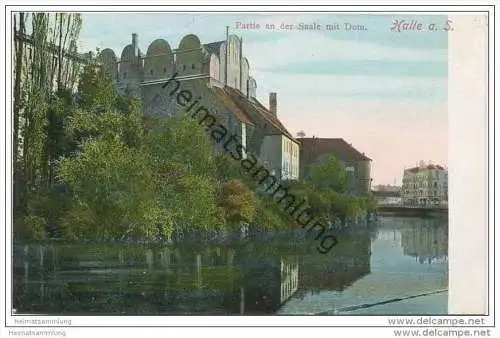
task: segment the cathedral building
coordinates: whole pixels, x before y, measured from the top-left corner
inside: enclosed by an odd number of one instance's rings
[[[138,47],[138,34],[132,34],[131,43],[122,50],[120,58],[109,48],[102,50],[99,56],[99,60],[108,75],[114,80],[119,91],[141,99],[143,112],[147,116],[179,116],[183,109],[175,95],[171,95],[173,91],[178,89],[173,86],[165,87],[166,82],[174,82],[191,95],[190,99],[201,102],[211,114],[217,118],[217,122],[239,137],[243,146],[257,156],[265,167],[279,178],[290,179],[298,179],[298,143],[277,118],[277,93],[270,93],[270,105],[268,109],[256,99],[257,83],[250,75],[250,63],[244,56],[243,42],[241,38],[227,33],[225,40],[203,44],[196,35],[190,34],[182,38],[177,49],[173,49],[165,39],[155,39],[149,46],[145,54]],[[220,147],[215,150],[222,153]]]

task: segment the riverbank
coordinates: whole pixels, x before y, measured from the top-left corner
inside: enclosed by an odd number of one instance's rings
[[[419,208],[413,207],[391,206],[382,206],[377,209],[378,216],[395,217],[427,217],[448,218],[449,213],[448,208]]]
[[[230,243],[265,242],[282,239],[288,240],[307,241],[313,236],[301,228],[292,228],[277,230],[270,230],[264,227],[250,226],[241,226],[239,230],[230,232],[224,231],[217,232],[213,231],[194,231],[190,233],[176,233],[169,239],[158,237],[155,239],[120,239],[118,240],[113,238],[100,240],[90,239],[80,239],[70,240],[62,238],[47,238],[44,240],[33,241],[27,240],[15,240],[14,245],[50,245],[54,244],[71,245],[136,245],[151,246],[165,245],[169,246],[184,245],[194,246],[215,245],[222,245]],[[375,219],[369,220],[364,219],[356,223],[350,222],[342,226],[339,222],[327,229],[326,233],[338,236],[341,235],[347,235],[365,229],[372,229],[376,227],[377,223]]]

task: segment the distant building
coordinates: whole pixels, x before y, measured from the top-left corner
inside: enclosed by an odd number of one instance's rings
[[[426,165],[422,162],[418,166],[404,170],[402,193],[402,200],[404,205],[411,205],[428,206],[435,205],[447,206],[448,200],[448,173],[446,169],[439,165],[430,164]]]
[[[311,138],[298,138],[301,144],[300,157],[299,161],[300,165],[301,178],[305,179],[308,175],[310,166],[327,156],[332,155],[341,161],[345,167],[348,178],[353,188],[355,194],[360,195],[369,194],[371,190],[371,178],[370,174],[371,168],[371,159],[364,154],[360,152],[353,147],[342,138],[319,138],[313,137]]]

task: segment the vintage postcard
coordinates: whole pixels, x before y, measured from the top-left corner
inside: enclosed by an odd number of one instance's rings
[[[12,279],[8,313],[17,325],[32,325],[33,318],[60,327],[75,325],[77,318],[101,316],[113,316],[113,325],[130,325],[130,316],[151,316],[153,325],[189,325],[189,316],[209,316],[221,326],[237,317],[239,325],[260,325],[254,316],[331,316],[323,325],[352,325],[369,315],[374,326],[485,325],[485,317],[471,317],[455,323],[452,314],[488,315],[488,244],[487,185],[474,196],[482,217],[474,227],[484,236],[482,259],[474,263],[478,291],[470,291],[476,302],[460,303],[450,288],[452,240],[453,203],[458,203],[450,191],[458,160],[449,157],[452,139],[450,103],[453,49],[459,44],[455,34],[466,35],[460,23],[474,26],[482,42],[474,51],[486,68],[488,11],[456,17],[445,12],[279,11],[147,11],[100,11],[97,7],[90,11],[8,11],[11,33],[12,107],[12,241],[10,248]],[[473,174],[483,183],[488,179],[487,164]],[[486,154],[478,162],[487,163],[487,149],[484,144],[475,149]],[[487,124],[476,130],[487,143]],[[487,86],[487,72],[475,75]],[[283,325],[295,325],[296,318],[290,317]],[[481,118],[489,120],[485,109]]]

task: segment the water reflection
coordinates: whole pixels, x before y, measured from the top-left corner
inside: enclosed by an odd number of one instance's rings
[[[316,293],[325,290],[342,291],[347,288],[357,280],[370,273],[371,240],[369,232],[364,232],[340,238],[338,247],[332,250],[330,255],[305,255],[301,257],[299,285],[300,290]]]
[[[245,315],[286,313],[310,313],[319,303],[310,301],[317,294],[325,304],[325,308],[368,301],[374,286],[386,285],[393,268],[389,263],[395,256],[395,251],[387,251],[387,243],[401,251],[401,257],[415,257],[416,261],[401,260],[396,263],[398,272],[404,267],[403,289],[420,288],[415,282],[415,275],[424,283],[428,283],[429,277],[422,278],[422,271],[410,267],[416,264],[425,263],[435,264],[447,262],[447,224],[415,219],[382,219],[378,229],[361,229],[339,236],[339,244],[326,255],[318,254],[312,241],[287,238],[276,239],[265,242],[241,242],[215,246],[172,246],[116,245],[16,245],[14,255],[14,285],[13,303],[17,313],[132,315],[173,315],[182,314],[211,315]]]
[[[415,224],[406,231],[402,232],[402,236],[401,240],[405,255],[412,256],[421,264],[425,263],[430,264],[434,262],[447,262],[448,257],[447,228],[440,226],[431,220],[423,224]]]

